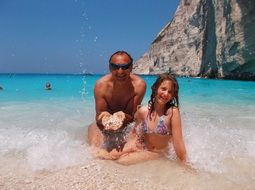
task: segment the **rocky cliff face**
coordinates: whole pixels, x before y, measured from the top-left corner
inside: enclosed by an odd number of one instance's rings
[[[154,74],[170,72],[180,76],[197,76],[213,78],[227,78],[246,79],[255,80],[255,0],[181,0],[174,17],[160,32],[152,44],[150,48],[134,65],[134,72],[140,74]]]

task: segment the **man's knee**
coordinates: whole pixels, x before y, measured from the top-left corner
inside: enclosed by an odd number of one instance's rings
[[[88,128],[88,144],[91,145],[99,147],[100,146],[103,144],[103,138],[104,138],[102,133],[97,126],[95,122],[91,124]]]

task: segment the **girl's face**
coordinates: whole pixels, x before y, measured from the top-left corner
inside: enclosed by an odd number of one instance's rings
[[[164,104],[163,105],[167,103],[171,100],[173,99],[174,90],[172,81],[168,80],[166,80],[162,82],[159,86],[156,93],[156,102],[160,104]]]

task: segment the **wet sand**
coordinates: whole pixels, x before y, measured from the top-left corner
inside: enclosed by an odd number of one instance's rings
[[[243,184],[239,184],[232,181],[225,176],[220,174],[212,174],[188,169],[180,165],[173,161],[167,160],[158,160],[150,161],[135,165],[129,166],[120,165],[112,161],[93,159],[86,164],[78,166],[70,167],[53,171],[42,171],[32,172],[24,168],[20,171],[11,170],[5,173],[0,173],[0,189],[3,190],[11,189],[16,190],[27,189],[57,189],[61,190],[84,189],[98,190],[105,189],[118,189],[129,190],[138,189],[136,190],[145,189],[159,190],[170,189],[196,189],[200,190],[205,189],[254,189],[254,184],[247,185]]]

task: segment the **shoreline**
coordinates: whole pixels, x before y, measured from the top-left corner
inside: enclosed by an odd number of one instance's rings
[[[92,76],[99,77],[103,76],[108,73],[0,73],[0,76],[6,76],[10,77],[17,76],[24,76],[36,77],[38,76],[45,77],[60,76],[58,77],[69,76],[81,77]],[[206,76],[190,75],[176,75],[178,74],[174,75],[178,78],[197,79],[219,80],[239,81],[250,82],[255,82],[255,77],[254,75],[250,75],[234,76],[230,75],[222,77],[210,77]],[[151,77],[149,76],[155,77],[163,73],[150,73],[146,74],[140,73],[132,73],[143,77]]]
[[[153,189],[157,190],[164,189],[251,189],[255,187],[253,183],[249,188],[247,184],[239,184],[229,180],[226,176],[187,169],[176,162],[164,159],[150,161],[139,164],[128,166],[120,165],[112,161],[92,159],[86,164],[81,164],[83,165],[69,167],[53,171],[48,170],[32,172],[31,173],[16,175],[11,172],[4,175],[0,175],[0,189],[6,190],[9,189],[17,190],[24,189],[59,189],[63,190],[76,189],[121,189],[125,190],[136,189]]]

